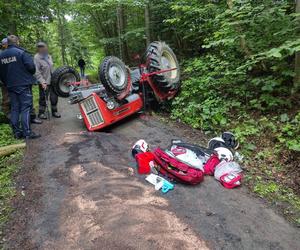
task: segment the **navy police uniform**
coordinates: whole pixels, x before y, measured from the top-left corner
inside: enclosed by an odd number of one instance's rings
[[[0,78],[2,82],[6,85],[9,95],[11,103],[11,122],[14,134],[17,137],[25,136],[24,137],[30,136],[31,132],[30,125],[30,112],[32,105],[32,98],[31,85],[36,81],[34,77],[35,70],[35,65],[33,59],[25,50],[14,45],[10,45],[7,49],[0,54]],[[21,129],[19,120],[21,115]]]

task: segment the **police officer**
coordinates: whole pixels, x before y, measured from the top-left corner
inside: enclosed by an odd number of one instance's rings
[[[5,122],[9,122],[10,104],[9,98],[8,96],[8,92],[6,86],[1,82],[0,82],[2,94],[2,101],[1,105],[2,107],[2,111],[4,114],[6,118]],[[4,38],[1,42],[1,50],[3,51],[8,48],[8,43],[7,38]]]
[[[33,76],[35,72],[35,66],[32,57],[22,48],[18,47],[19,43],[18,37],[14,35],[10,35],[8,38],[8,48],[0,54],[0,78],[7,88],[11,104],[11,123],[14,134],[16,138],[34,139],[41,136],[31,131],[30,122],[30,110],[32,106],[32,100],[31,85],[35,82],[35,78]],[[20,125],[20,116],[21,118],[21,128]]]
[[[58,97],[55,92],[51,83],[51,76],[53,72],[53,63],[51,55],[49,55],[48,51],[48,47],[46,43],[42,42],[37,42],[37,52],[34,57],[34,61],[36,66],[36,72],[35,76],[40,84],[39,87],[39,118],[43,119],[47,119],[45,112],[46,111],[47,101],[50,97],[52,116],[56,118],[60,118],[62,116],[58,113],[57,109]]]
[[[7,88],[3,83],[0,83],[2,92],[2,111],[4,114],[7,120],[7,122],[9,122],[10,112],[10,102],[8,93]],[[32,107],[30,113],[30,117],[31,123],[36,124],[42,124],[42,121],[36,117],[35,111],[32,102]],[[4,38],[1,43],[3,51],[8,48],[8,39],[6,38]]]

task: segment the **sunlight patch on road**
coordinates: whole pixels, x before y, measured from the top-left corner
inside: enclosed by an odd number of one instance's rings
[[[81,139],[82,141],[82,136],[88,132],[84,131],[81,131],[83,132],[73,133],[69,132],[65,133],[65,134],[60,142],[61,144],[66,143],[70,143],[70,144],[74,143],[78,143]]]
[[[154,190],[153,186],[144,183],[128,172],[127,166],[120,165],[120,169],[117,170],[107,165],[96,161],[71,166],[72,193],[78,193],[78,195],[69,197],[68,202],[68,210],[73,212],[62,220],[62,227],[64,232],[68,232],[66,239],[72,239],[72,244],[77,245],[83,237],[89,242],[113,241],[123,245],[133,247],[137,244],[144,246],[153,241],[158,248],[169,249],[208,249],[205,242],[191,229],[173,213],[168,210],[169,202],[160,193]]]
[[[93,200],[85,199],[85,198],[81,196],[77,196],[74,200],[74,202],[79,209],[85,213],[86,212],[88,212],[97,210],[96,202],[92,201]]]
[[[77,182],[79,178],[81,178],[85,177],[87,173],[84,169],[82,165],[79,164],[72,167],[71,172],[71,177],[72,181]]]

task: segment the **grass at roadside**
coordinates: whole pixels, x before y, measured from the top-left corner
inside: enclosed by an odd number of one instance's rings
[[[15,196],[16,192],[14,179],[20,167],[23,156],[23,150],[16,151],[18,152],[6,157],[0,157],[0,250],[1,248],[3,234],[2,236],[2,229],[8,220],[10,215],[12,211],[11,203],[11,199]],[[15,144],[22,142],[23,141],[17,140],[13,137],[13,134],[9,124],[0,124],[0,147]],[[37,111],[38,105],[38,86],[33,86],[34,106]],[[0,112],[0,120],[4,120],[4,114]]]
[[[7,221],[12,210],[10,202],[13,197],[14,197],[15,193],[15,186],[14,177],[17,172],[19,168],[23,153],[22,151],[19,151],[7,157],[0,157],[0,238],[2,238],[2,229]],[[0,147],[9,145],[21,142],[15,139],[14,138],[10,126],[7,124],[0,124]],[[0,245],[1,247],[1,240]]]
[[[290,163],[284,162],[290,160],[288,156],[285,156],[283,152],[276,148],[271,143],[268,145],[264,143],[260,144],[258,143],[257,149],[251,152],[247,149],[241,149],[241,152],[247,157],[244,163],[245,171],[245,183],[249,188],[252,191],[260,197],[268,200],[272,204],[279,208],[279,209],[289,221],[293,222],[298,226],[300,226],[300,196],[296,189],[291,187],[295,185],[295,180],[291,176],[296,170],[290,169],[293,167],[288,165]]]
[[[300,227],[300,194],[299,190],[300,178],[298,165],[300,158],[300,153],[294,150],[299,138],[298,130],[299,114],[293,119],[283,115],[280,117],[265,117],[261,116],[256,119],[251,119],[237,122],[231,125],[231,129],[239,139],[241,146],[239,150],[245,157],[244,165],[245,171],[245,182],[250,189],[260,197],[266,199],[272,204],[279,208],[286,218]]]
[[[15,186],[14,177],[19,168],[21,160],[23,155],[22,151],[19,151],[7,157],[4,157],[0,158],[0,231],[4,225],[7,221],[12,210],[10,203],[11,199],[14,197],[16,190],[15,191]]]

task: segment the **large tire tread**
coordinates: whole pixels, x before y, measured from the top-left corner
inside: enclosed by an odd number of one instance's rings
[[[73,68],[69,66],[63,66],[58,68],[52,73],[51,82],[52,85],[56,94],[61,97],[69,97],[69,93],[67,93],[61,90],[59,84],[60,81],[62,76],[65,74],[70,73],[74,75],[76,79],[76,81],[80,81],[80,77],[77,71]]]
[[[163,52],[163,51],[167,51],[173,57],[175,62],[177,66],[177,74],[176,78],[173,79],[168,77],[164,74],[159,74],[152,76],[152,78],[154,82],[158,87],[161,91],[166,92],[173,90],[179,89],[180,85],[180,71],[178,62],[176,56],[172,50],[167,44],[163,42],[155,41],[150,44],[147,50],[146,54],[149,61],[148,70],[150,72],[154,72],[158,71],[163,70],[163,66],[161,64],[161,59]]]
[[[119,58],[113,56],[109,56],[105,58],[104,59],[99,67],[99,72],[98,70],[100,80],[104,87],[106,88],[107,92],[114,96],[121,94],[122,92],[126,90],[129,83],[128,80],[128,72],[125,65]],[[121,87],[119,86],[115,86],[111,81],[108,74],[110,66],[112,63],[117,64],[119,64],[123,70],[125,74],[125,82]]]

